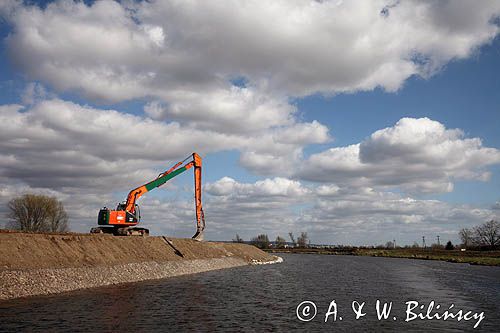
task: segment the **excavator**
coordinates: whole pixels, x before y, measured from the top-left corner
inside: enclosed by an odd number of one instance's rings
[[[203,240],[203,233],[205,226],[205,221],[201,198],[201,183],[202,161],[201,157],[197,153],[193,153],[185,159],[177,163],[165,172],[161,173],[153,180],[130,191],[127,197],[126,201],[119,203],[115,211],[105,207],[99,211],[98,218],[98,223],[99,227],[95,227],[90,230],[91,233],[103,233],[112,234],[118,236],[130,236],[134,235],[145,236],[149,236],[149,230],[145,228],[135,227],[141,220],[140,211],[137,201],[141,196],[150,191],[163,185],[171,179],[191,168],[194,168],[194,178],[195,186],[194,190],[195,196],[195,201],[196,219],[197,227],[196,232],[192,238],[199,241]]]

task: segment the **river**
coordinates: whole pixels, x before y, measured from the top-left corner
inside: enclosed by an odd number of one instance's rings
[[[296,254],[281,254],[285,261],[281,264],[243,267],[160,280],[86,290],[51,296],[44,296],[0,302],[0,332],[38,331],[59,332],[99,331],[103,332],[126,331],[154,332],[215,331],[244,331],[254,332],[269,331],[346,332],[403,331],[426,332],[430,331],[451,332],[471,331],[500,332],[500,267],[489,267],[433,261],[390,258]],[[455,318],[437,319],[446,310],[455,314],[460,310],[468,316],[459,321]],[[392,301],[391,313],[385,319],[379,319],[376,307],[378,299],[381,311],[385,302],[387,310]],[[432,319],[411,319],[419,314],[424,317],[432,300],[435,308],[429,312]],[[419,304],[407,314],[408,307],[415,305]],[[355,300],[354,308],[359,314],[358,320],[352,306]],[[330,314],[325,322],[328,309]]]

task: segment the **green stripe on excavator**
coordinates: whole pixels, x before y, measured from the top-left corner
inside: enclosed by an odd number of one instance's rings
[[[149,191],[164,184],[169,180],[183,172],[187,170],[186,167],[183,167],[173,171],[169,174],[156,179],[146,184],[145,185],[146,189]]]

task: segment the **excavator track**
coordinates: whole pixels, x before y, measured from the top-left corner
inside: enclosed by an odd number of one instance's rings
[[[149,230],[145,228],[132,227],[128,227],[126,228],[115,228],[117,229],[115,235],[122,236],[142,236],[144,237],[149,236]]]
[[[90,233],[95,234],[111,234],[117,236],[142,236],[144,237],[149,236],[149,230],[145,228],[131,227],[123,227],[119,228],[109,227],[93,227],[95,228],[91,228]]]

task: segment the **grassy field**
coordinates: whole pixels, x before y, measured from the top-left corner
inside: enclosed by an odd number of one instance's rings
[[[428,249],[399,248],[393,249],[378,249],[356,248],[290,248],[286,249],[269,249],[264,251],[273,252],[322,254],[329,255],[358,255],[363,256],[386,257],[406,258],[426,260],[439,260],[460,263],[467,263],[477,265],[500,266],[500,251],[466,251],[454,250]]]

